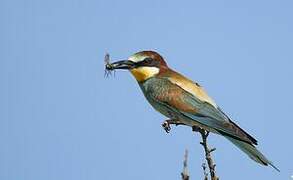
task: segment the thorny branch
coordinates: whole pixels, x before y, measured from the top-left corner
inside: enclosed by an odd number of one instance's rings
[[[202,142],[199,143],[203,146],[205,153],[205,158],[208,165],[210,174],[211,180],[219,180],[219,178],[217,177],[215,169],[216,165],[213,160],[211,154],[212,152],[216,150],[216,148],[209,148],[207,142],[207,137],[209,136],[209,132],[201,128],[197,127],[193,126],[195,127],[192,127],[192,131],[200,133],[202,138]],[[166,120],[162,125],[166,132],[169,133],[171,129],[170,125],[172,124],[177,126],[180,125],[185,125],[176,120],[170,119],[172,120]],[[204,163],[203,162],[202,167],[204,171],[204,180],[208,180],[208,174],[206,171],[206,163]],[[187,170],[187,161],[188,160],[184,161],[184,168],[186,167]],[[182,174],[181,172],[182,178],[184,180],[186,180],[183,176],[184,170]],[[185,160],[187,157],[187,155],[186,155],[185,156]],[[188,180],[189,179],[189,175],[188,178]],[[186,153],[187,154],[187,151]]]
[[[204,148],[206,160],[209,168],[211,180],[219,180],[219,179],[216,175],[215,169],[216,165],[213,160],[211,154],[212,152],[216,150],[216,148],[209,149],[207,142],[207,138],[209,134],[209,132],[204,130],[204,129],[196,127],[193,127],[193,131],[197,131],[201,134],[202,138],[202,142],[199,143],[204,147]],[[203,169],[205,170],[204,166]],[[206,177],[205,178],[206,180]]]

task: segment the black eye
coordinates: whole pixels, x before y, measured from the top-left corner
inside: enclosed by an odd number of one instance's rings
[[[152,58],[146,58],[142,61],[146,64],[151,64],[153,60]]]

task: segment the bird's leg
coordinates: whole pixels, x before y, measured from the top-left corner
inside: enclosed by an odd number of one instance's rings
[[[186,125],[180,121],[176,119],[167,119],[169,120],[165,120],[162,124],[163,129],[168,133],[170,132],[171,128],[171,126],[169,125],[173,124],[177,126],[180,125]]]
[[[192,126],[192,131],[196,132],[200,132],[201,128],[197,126]]]

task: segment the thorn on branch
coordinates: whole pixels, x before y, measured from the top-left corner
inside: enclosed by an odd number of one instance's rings
[[[210,149],[209,153],[211,153],[217,149],[215,148],[211,148],[213,149]]]

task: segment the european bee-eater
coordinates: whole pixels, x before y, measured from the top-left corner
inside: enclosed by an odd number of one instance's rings
[[[119,69],[125,69],[130,71],[137,81],[144,95],[148,101],[157,111],[171,119],[168,121],[174,121],[192,127],[199,127],[209,132],[212,132],[223,136],[234,144],[255,161],[265,166],[270,165],[279,171],[255,146],[258,141],[242,129],[225,114],[214,101],[204,90],[198,83],[192,81],[175,71],[169,68],[162,56],[153,51],[143,51],[134,54],[126,60],[118,61],[107,65],[106,69],[110,70]],[[166,131],[170,130],[167,126]]]

